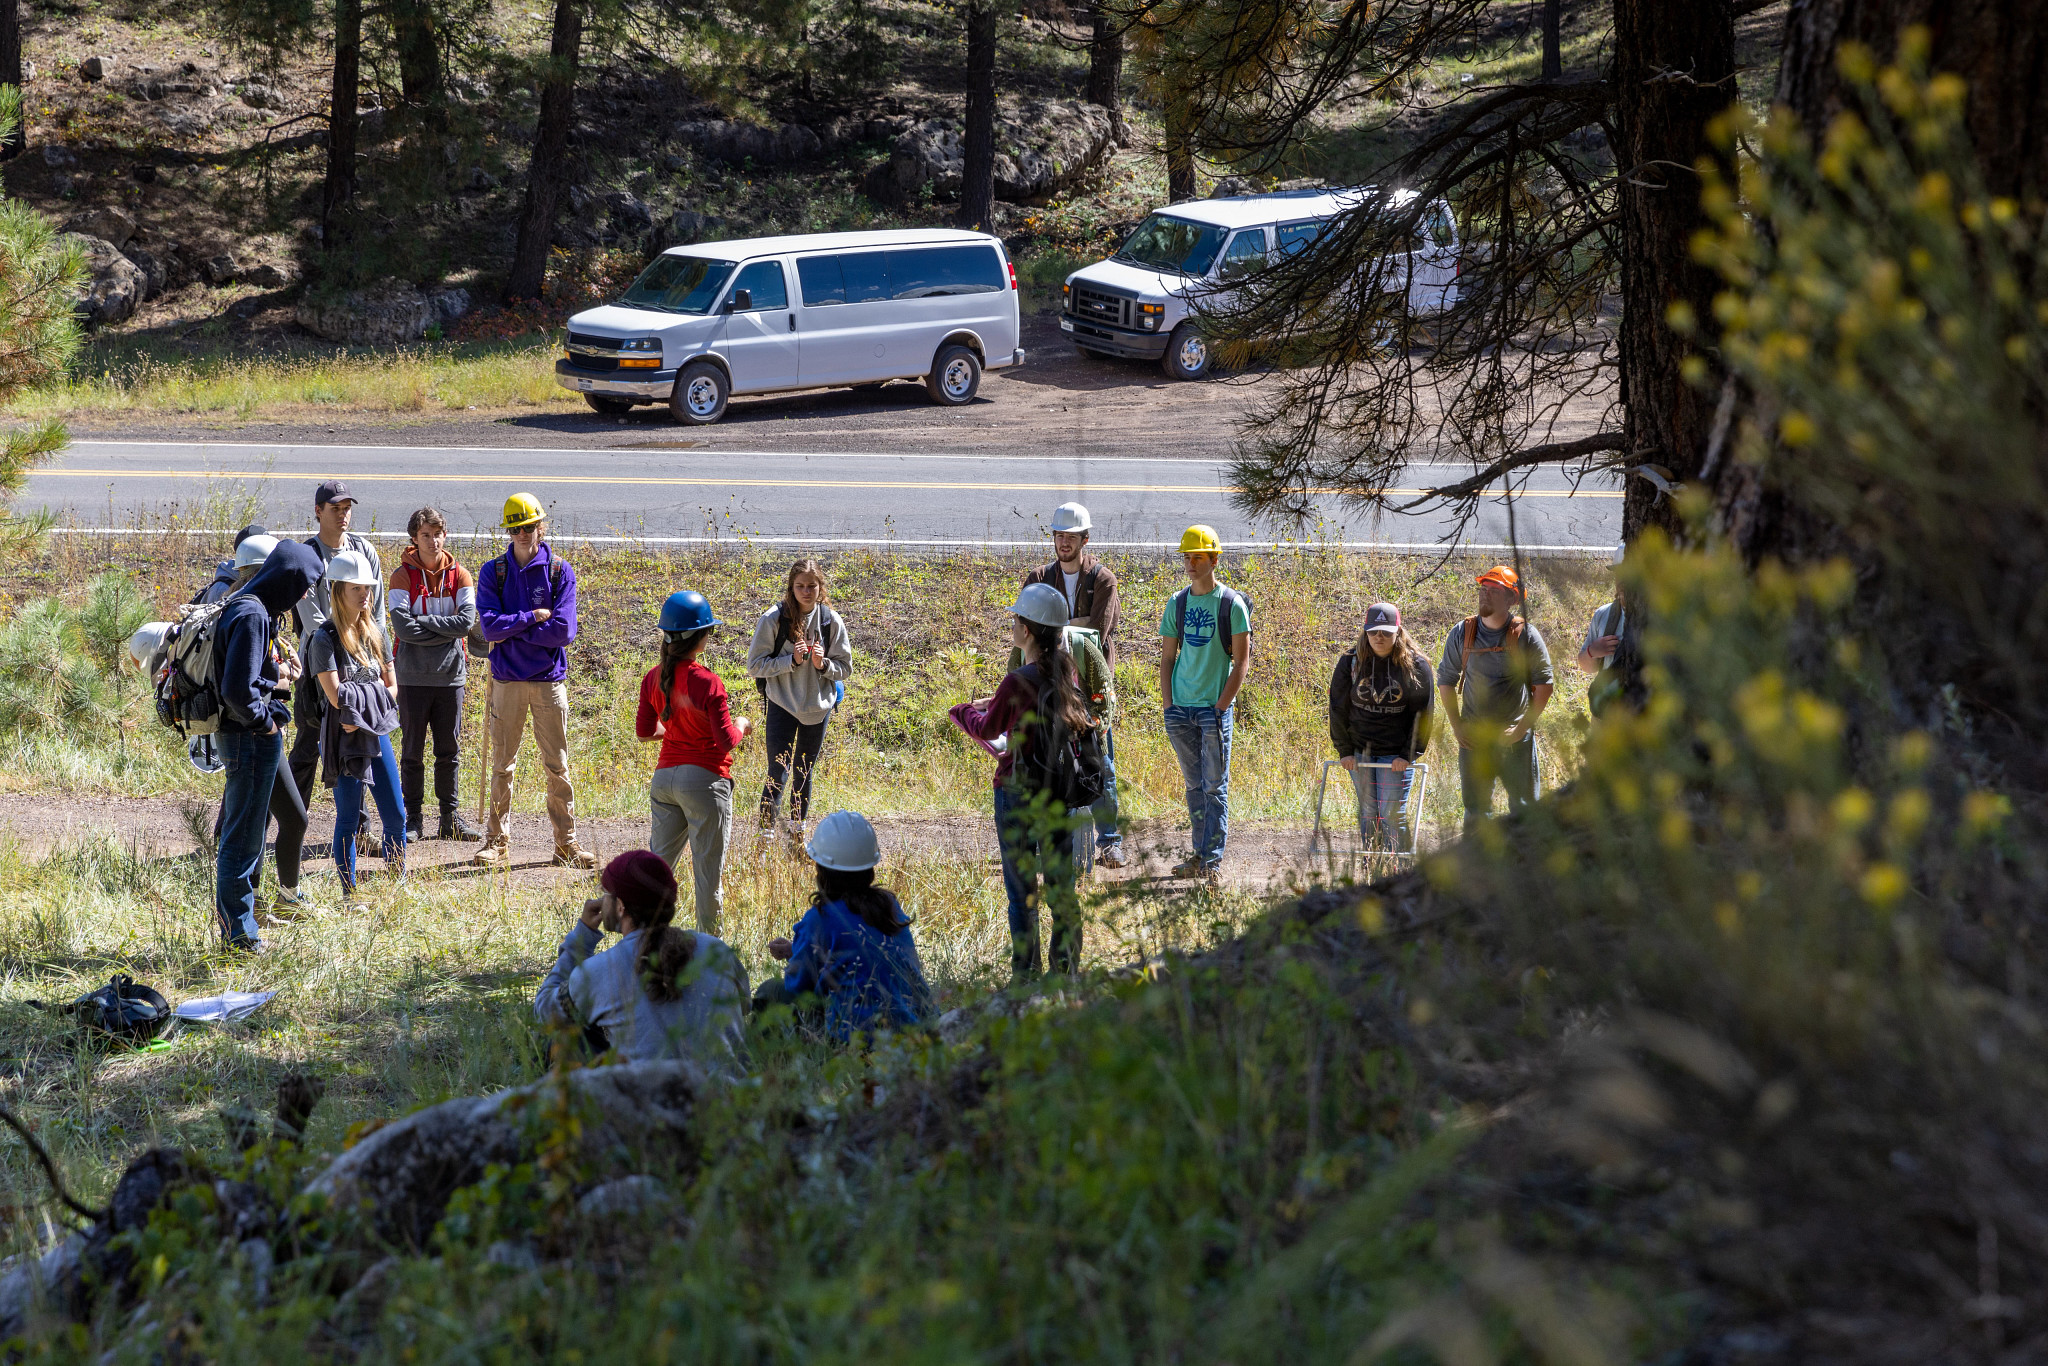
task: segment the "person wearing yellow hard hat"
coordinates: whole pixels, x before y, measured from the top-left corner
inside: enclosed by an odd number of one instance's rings
[[[1505,789],[1510,814],[1533,804],[1540,792],[1540,774],[1533,729],[1553,693],[1552,661],[1540,631],[1516,611],[1524,597],[1516,569],[1498,564],[1476,577],[1479,610],[1451,630],[1438,667],[1437,680],[1443,713],[1457,739],[1466,831],[1491,812],[1495,781]]]
[[[512,543],[503,555],[486,563],[477,575],[476,596],[480,629],[491,645],[487,708],[492,787],[483,846],[475,857],[479,864],[494,865],[509,861],[508,819],[515,766],[529,720],[547,785],[547,810],[554,833],[556,865],[594,869],[597,857],[577,844],[572,786],[568,774],[567,647],[577,634],[576,579],[573,568],[545,542],[546,511],[533,495],[521,491],[506,499],[503,522]]]
[[[1217,879],[1227,839],[1229,774],[1234,704],[1248,671],[1252,627],[1249,599],[1215,577],[1222,545],[1214,528],[1197,523],[1186,529],[1179,543],[1189,584],[1168,599],[1158,628],[1161,639],[1160,684],[1167,736],[1182,770],[1191,824],[1192,854],[1175,868],[1175,876],[1200,876],[1212,882]]]

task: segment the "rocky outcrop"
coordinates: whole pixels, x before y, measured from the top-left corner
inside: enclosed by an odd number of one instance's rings
[[[1016,203],[1042,203],[1076,183],[1106,157],[1115,146],[1111,113],[1102,107],[1077,101],[1024,100],[1001,105],[996,130],[995,197]],[[907,203],[927,193],[939,200],[958,199],[964,172],[964,145],[961,124],[953,119],[932,119],[913,125],[896,138],[889,160],[872,173],[866,186],[870,196],[891,203]]]
[[[105,240],[117,250],[124,248],[137,231],[136,221],[130,214],[116,207],[108,206],[88,210],[74,215],[63,224],[62,231],[66,233]]]
[[[66,233],[66,240],[78,245],[84,252],[89,274],[75,301],[79,315],[89,329],[124,322],[149,295],[149,281],[143,270],[104,238],[77,233]]]
[[[412,284],[391,277],[338,296],[302,300],[294,316],[300,326],[329,341],[364,346],[396,345],[419,340],[437,319],[435,305]]]
[[[691,147],[708,160],[734,164],[749,162],[763,167],[805,160],[820,155],[825,143],[814,130],[794,123],[775,127],[725,120],[690,120],[672,126],[668,135],[675,141]]]

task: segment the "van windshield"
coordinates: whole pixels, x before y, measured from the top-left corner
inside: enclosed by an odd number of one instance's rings
[[[737,263],[689,256],[663,255],[650,264],[617,301],[621,305],[684,314],[707,314],[722,296],[722,287]]]
[[[1196,277],[1205,276],[1213,264],[1227,234],[1226,229],[1154,213],[1141,223],[1112,259],[1123,261],[1157,270],[1170,271]]]

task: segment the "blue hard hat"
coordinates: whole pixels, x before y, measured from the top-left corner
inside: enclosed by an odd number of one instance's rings
[[[713,614],[710,604],[702,593],[692,590],[680,590],[668,596],[659,613],[659,629],[665,632],[684,632],[700,630],[720,624]]]

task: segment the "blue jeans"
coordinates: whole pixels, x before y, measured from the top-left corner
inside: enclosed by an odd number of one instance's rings
[[[1514,744],[1491,743],[1459,748],[1460,780],[1465,811],[1464,828],[1468,833],[1491,812],[1493,787],[1497,778],[1506,791],[1509,815],[1518,813],[1536,801],[1541,791],[1539,763],[1533,733]],[[1469,724],[1479,729],[1504,729],[1499,723],[1482,721]]]
[[[1368,763],[1385,764],[1389,759],[1361,757],[1351,774],[1358,797],[1360,834],[1366,848],[1405,852],[1412,848],[1408,817],[1408,805],[1414,772],[1413,764],[1398,773],[1383,767],[1367,767]]]
[[[360,825],[366,785],[373,795],[382,822],[383,856],[388,862],[397,858],[402,872],[405,844],[406,818],[398,762],[388,735],[381,737],[368,780],[341,776],[335,784],[336,823],[331,852],[345,889],[353,890],[356,884],[356,836]]]
[[[1183,773],[1194,855],[1205,869],[1219,867],[1227,841],[1229,773],[1234,708],[1219,713],[1214,706],[1172,706],[1165,709],[1165,730]]]
[[[217,751],[225,764],[226,779],[216,857],[215,910],[227,943],[247,948],[261,941],[255,918],[255,905],[272,793],[284,752],[282,734],[221,733],[215,736]]]
[[[1091,808],[1094,819],[1097,847],[1104,850],[1121,844],[1122,834],[1119,828],[1119,806],[1115,775],[1115,751],[1113,730],[1105,718],[1102,728],[1102,746],[1106,783],[1104,795]]]
[[[1071,974],[1078,971],[1082,940],[1071,825],[1062,822],[1051,832],[1033,832],[1025,818],[1029,800],[1003,784],[995,785],[993,801],[1012,944],[1012,978],[1034,977],[1040,974],[1039,907],[1041,900],[1052,904],[1053,926],[1050,959],[1052,971]]]

